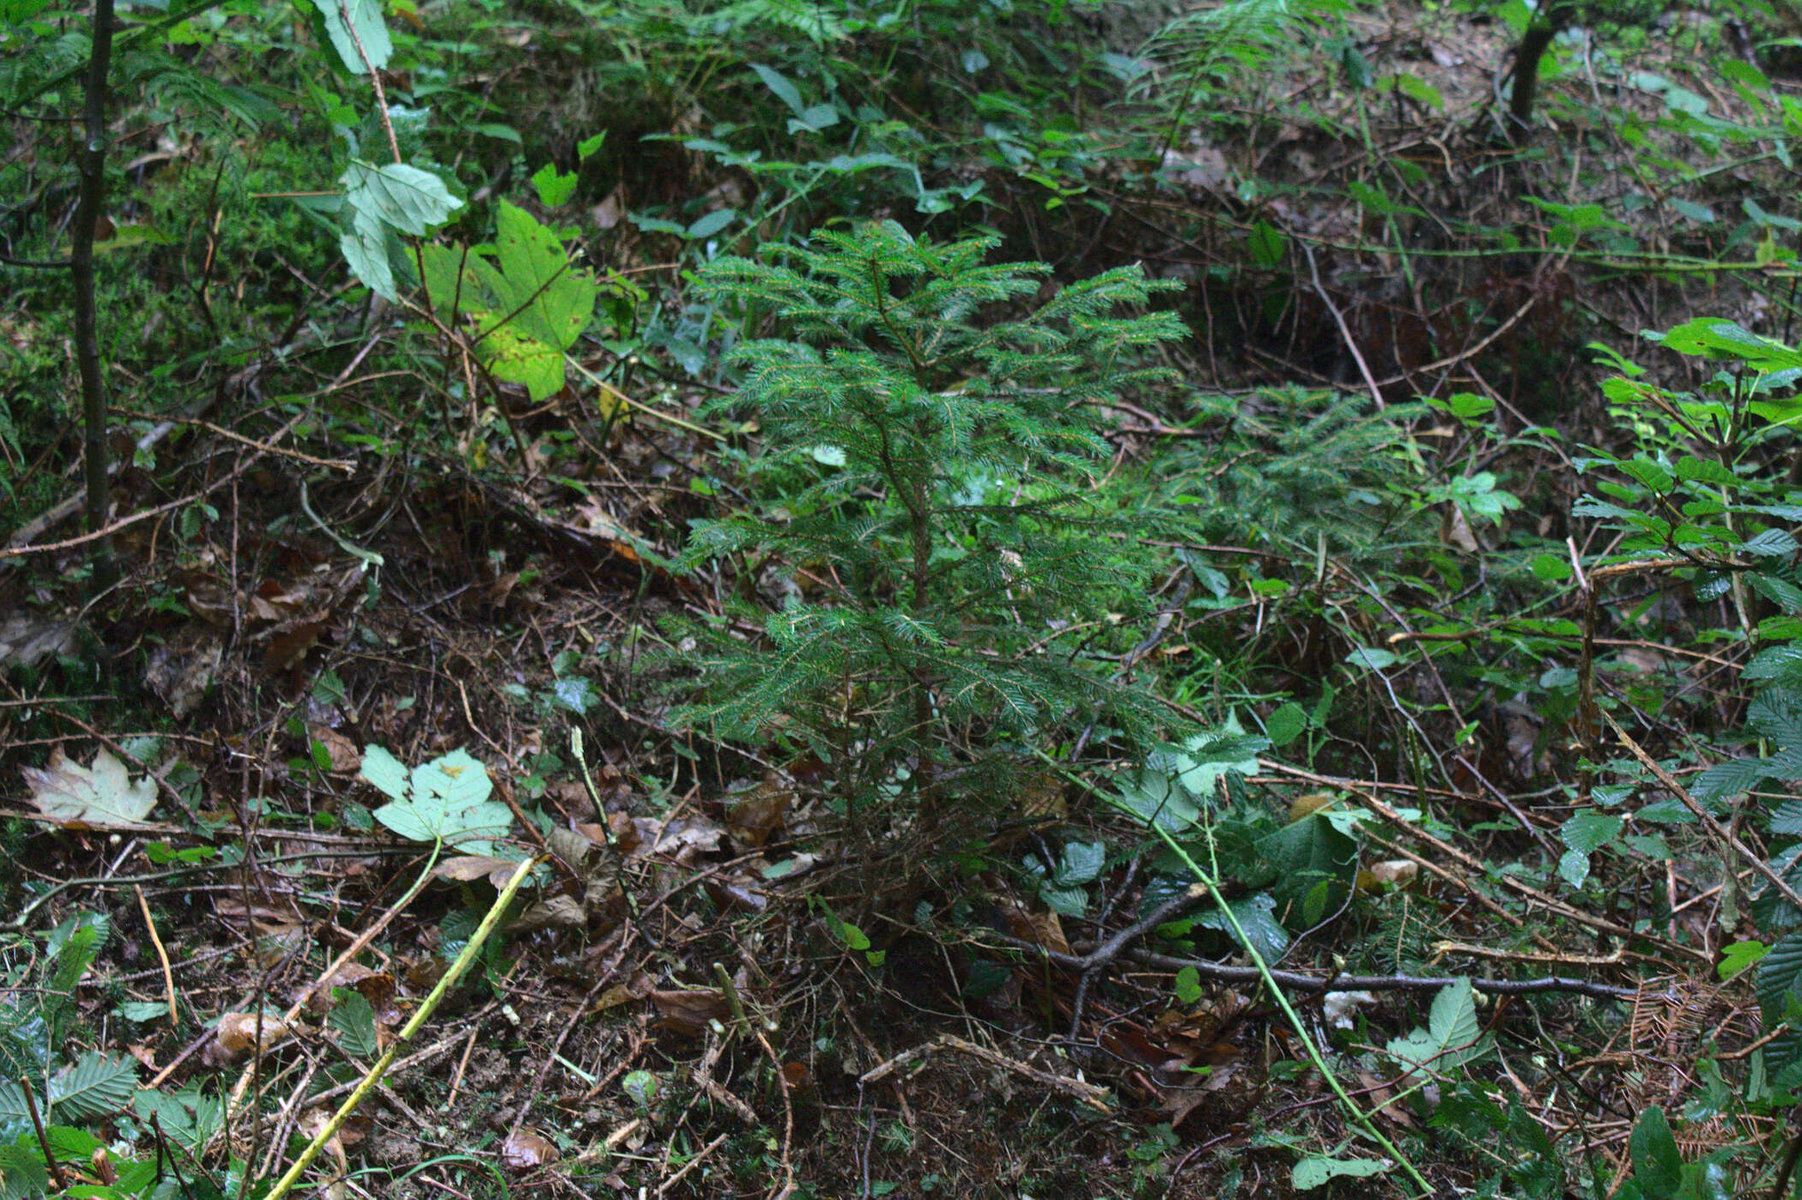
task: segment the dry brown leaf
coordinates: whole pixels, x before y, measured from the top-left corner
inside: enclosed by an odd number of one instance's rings
[[[257,1013],[228,1012],[219,1017],[214,1038],[203,1055],[210,1066],[219,1066],[236,1061],[258,1047],[259,1029],[261,1034],[260,1048],[265,1052],[278,1042],[305,1028],[297,1022],[292,1027],[273,1014],[263,1013],[260,1019]]]
[[[533,904],[505,926],[510,933],[528,932],[545,929],[586,929],[588,917],[584,905],[573,897],[566,895],[553,895]]]
[[[478,855],[462,855],[445,859],[434,868],[434,874],[443,879],[460,882],[472,882],[486,877],[498,889],[503,888],[519,865],[518,861]]]
[[[793,798],[793,792],[774,778],[767,778],[763,783],[732,805],[727,816],[727,830],[735,846],[742,851],[760,849],[783,823],[786,812]]]
[[[55,619],[42,614],[19,610],[0,621],[0,663],[15,663],[24,667],[31,667],[44,658],[69,652],[73,644],[75,626],[73,622]]]
[[[654,854],[668,857],[686,865],[701,854],[717,852],[727,832],[721,825],[702,817],[684,817],[665,822],[658,818],[633,818],[639,842],[634,852],[640,855]]]
[[[663,1017],[653,1024],[658,1028],[696,1037],[708,1028],[710,1022],[728,1020],[731,1014],[730,1007],[723,991],[716,989],[695,989],[691,990],[658,990],[650,993],[651,1000]]]
[[[507,1138],[501,1148],[501,1157],[507,1167],[517,1170],[531,1169],[557,1161],[560,1155],[555,1146],[538,1133],[522,1128]]]

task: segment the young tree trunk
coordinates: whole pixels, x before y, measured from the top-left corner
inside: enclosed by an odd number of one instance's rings
[[[109,482],[105,383],[99,341],[93,247],[104,201],[107,140],[107,89],[114,19],[114,0],[96,0],[84,111],[84,141],[78,157],[80,188],[77,210],[71,228],[71,269],[73,280],[76,354],[83,402],[87,529],[97,535],[107,524]],[[116,581],[117,567],[110,538],[102,537],[94,542],[90,555],[93,594],[105,591]]]

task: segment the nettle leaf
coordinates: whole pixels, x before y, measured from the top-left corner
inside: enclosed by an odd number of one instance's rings
[[[494,855],[493,838],[503,836],[511,828],[512,814],[508,806],[488,800],[494,786],[483,766],[461,749],[416,768],[407,776],[388,752],[372,745],[366,749],[360,776],[395,799],[372,813],[375,819],[402,837],[421,842],[443,842],[471,854]]]
[[[1281,876],[1271,890],[1283,907],[1285,924],[1304,927],[1316,924],[1344,904],[1355,876],[1358,843],[1324,813],[1315,812],[1257,840],[1257,849]]]
[[[156,785],[148,776],[132,781],[125,765],[104,747],[97,751],[90,768],[68,760],[59,747],[54,751],[46,768],[22,767],[35,806],[47,816],[68,827],[107,828],[130,828],[140,826],[155,805]]]
[[[1114,803],[1149,826],[1154,824],[1172,834],[1183,833],[1199,822],[1200,809],[1193,796],[1168,773],[1147,768],[1129,777],[1117,776]]]
[[[1471,981],[1465,977],[1439,991],[1432,1006],[1427,1027],[1390,1041],[1385,1049],[1406,1071],[1403,1080],[1404,1085],[1417,1082],[1420,1077],[1477,1061],[1488,1054],[1492,1047],[1478,1020]]]
[[[1267,893],[1258,893],[1233,902],[1229,907],[1251,946],[1267,963],[1279,959],[1290,945],[1290,936],[1275,917],[1276,899]],[[1225,914],[1216,909],[1193,919],[1194,926],[1219,930],[1237,939]]]

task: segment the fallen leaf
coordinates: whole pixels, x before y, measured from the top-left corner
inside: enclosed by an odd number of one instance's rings
[[[227,1012],[220,1017],[215,1029],[215,1037],[203,1055],[210,1066],[220,1066],[237,1060],[258,1047],[265,1051],[301,1028],[298,1024],[291,1027],[273,1014],[263,1013],[260,1019],[257,1013]]]
[[[31,667],[45,657],[68,653],[73,646],[74,623],[19,610],[0,622],[0,663],[15,663],[23,667]]]
[[[433,873],[440,878],[460,882],[471,882],[484,878],[489,879],[497,889],[503,888],[519,865],[518,861],[483,855],[462,855],[445,859],[436,866]]]
[[[502,1145],[501,1156],[505,1165],[512,1169],[521,1170],[533,1168],[557,1161],[560,1156],[556,1147],[539,1134],[525,1129],[520,1129],[507,1138]]]
[[[732,1013],[723,991],[716,989],[694,989],[690,990],[658,990],[649,994],[653,1004],[664,1015],[654,1023],[656,1027],[696,1037],[709,1027],[710,1022],[727,1020]]]
[[[155,804],[156,787],[148,776],[132,782],[123,763],[103,747],[97,751],[91,768],[85,768],[66,758],[59,746],[53,753],[47,768],[22,768],[37,808],[67,828],[131,828],[141,826]]]

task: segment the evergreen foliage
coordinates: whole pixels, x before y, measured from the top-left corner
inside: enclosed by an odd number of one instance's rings
[[[779,481],[767,500],[694,529],[690,562],[740,553],[805,580],[765,622],[755,645],[717,635],[699,650],[699,697],[677,716],[744,739],[773,726],[826,761],[844,765],[855,749],[865,785],[892,789],[902,779],[928,798],[936,781],[957,778],[959,792],[975,788],[967,769],[1004,767],[1065,722],[1094,722],[1108,712],[1130,738],[1147,737],[1155,717],[1151,699],[1109,680],[1111,665],[1090,653],[1109,625],[1102,603],[1136,593],[1137,568],[1108,536],[1120,525],[1098,500],[1110,453],[1102,431],[1108,401],[1166,373],[1143,363],[1145,351],[1183,331],[1172,314],[1130,315],[1160,289],[1135,268],[1116,269],[1044,296],[1047,266],[985,263],[995,238],[933,245],[888,222],[850,234],[826,233],[779,265],[727,258],[702,273],[713,294],[771,314],[792,336],[748,342],[731,356],[745,372],[741,393],[720,405],[752,414],[764,438],[752,478]]]

